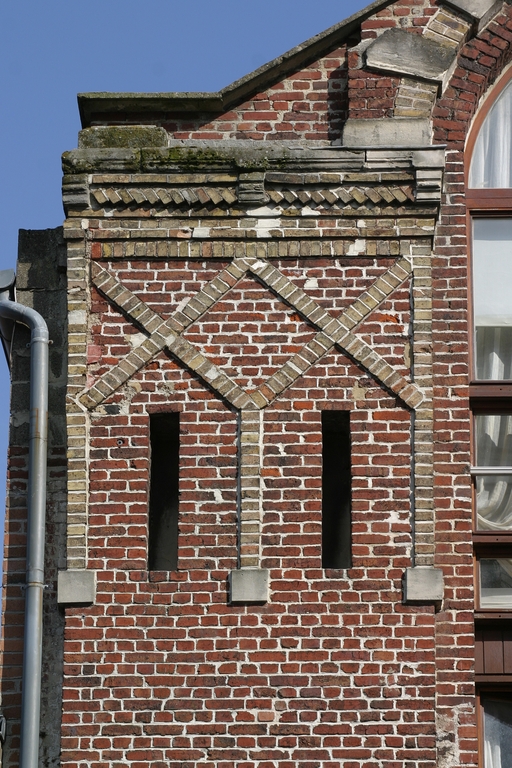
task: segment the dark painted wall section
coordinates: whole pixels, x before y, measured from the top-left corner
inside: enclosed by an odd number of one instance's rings
[[[58,568],[65,568],[66,502],[66,441],[65,400],[67,369],[66,253],[61,228],[42,231],[20,231],[17,271],[17,301],[37,310],[47,321],[52,342],[50,351],[47,518],[44,611],[43,684],[42,701],[40,763],[46,767],[58,765],[60,761],[60,730],[62,693],[64,614],[57,606],[56,587]],[[12,354],[10,443],[8,461],[8,492],[6,516],[6,547],[10,556],[4,565],[3,661],[1,691],[3,712],[7,719],[7,740],[4,748],[3,767],[17,765],[19,741],[19,709],[21,698],[21,677],[25,568],[26,504],[28,445],[30,353],[28,329],[18,324],[15,331]]]

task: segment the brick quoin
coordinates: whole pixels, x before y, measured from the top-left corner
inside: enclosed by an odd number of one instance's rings
[[[171,100],[149,108],[137,94],[115,107],[91,94],[83,100],[79,148],[64,155],[65,226],[50,237],[39,273],[25,270],[18,297],[28,305],[49,279],[48,296],[39,309],[50,316],[54,336],[50,439],[41,764],[71,768],[335,768],[466,768],[479,765],[478,714],[475,679],[475,615],[469,396],[468,249],[464,147],[483,98],[511,60],[512,18],[508,6],[470,24],[465,12],[422,0],[399,1],[370,8],[261,73],[232,86],[238,97],[215,94],[187,110]],[[2,710],[9,724],[2,760],[6,768],[18,765],[22,665],[27,471],[27,355],[21,335],[13,352],[13,398],[4,566]],[[350,414],[351,512],[351,566],[322,568],[322,415],[327,410]],[[148,570],[152,416],[179,413],[179,497],[177,570]],[[373,44],[392,30],[452,50],[454,60],[443,82],[402,65],[369,64]],[[234,600],[238,572],[268,579],[268,594]],[[426,591],[408,598],[409,580],[427,573],[443,580],[441,596]],[[28,235],[20,237],[20,264],[36,262],[36,244]],[[64,583],[71,573],[83,580],[71,599],[57,592],[57,573]],[[418,144],[412,120],[428,122],[430,143]],[[347,145],[345,129],[351,125],[373,139]],[[477,619],[477,627],[508,627],[509,616]],[[512,684],[511,671],[495,681],[502,693]],[[397,137],[387,144],[379,132],[392,125]],[[83,585],[94,584],[93,599]]]

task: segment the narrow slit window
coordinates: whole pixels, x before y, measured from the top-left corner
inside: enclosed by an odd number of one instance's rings
[[[322,411],[322,459],[323,465],[322,478],[322,568],[343,569],[351,567],[351,461],[350,416],[348,411],[329,411]]]
[[[151,450],[150,473],[149,522],[148,569],[165,571],[176,570],[178,558],[178,523],[179,501],[179,413],[165,413],[150,415],[150,442]]]

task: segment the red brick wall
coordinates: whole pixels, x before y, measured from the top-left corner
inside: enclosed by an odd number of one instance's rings
[[[362,40],[372,39],[390,27],[411,28],[421,34],[424,26],[438,8],[432,0],[399,0],[362,22],[361,29],[348,42],[324,57],[259,93],[227,113],[215,117],[191,118],[183,115],[163,125],[174,139],[219,139],[292,140],[296,139],[334,141],[340,138],[343,124],[347,118],[379,118],[392,116],[395,97],[400,81],[400,77],[388,77],[361,68],[361,53],[353,48]]]
[[[384,765],[409,760],[435,765],[433,711],[435,682],[433,609],[404,607],[401,603],[401,577],[410,560],[410,414],[341,353],[331,352],[264,412],[262,567],[270,568],[272,600],[264,607],[238,607],[227,605],[227,576],[236,565],[236,418],[234,413],[163,352],[91,418],[89,567],[98,570],[98,598],[95,607],[67,610],[63,764],[187,766],[303,765],[378,762]],[[265,378],[311,336],[312,329],[256,281],[245,277],[210,311],[190,327],[185,335],[249,389]],[[160,409],[179,410],[181,427],[179,572],[147,573],[148,414]],[[351,410],[353,485],[353,566],[348,572],[321,570],[321,412],[325,407]],[[274,262],[334,315],[347,306],[393,262],[390,258],[320,258]],[[219,261],[150,261],[108,263],[109,270],[163,316],[221,269]],[[409,285],[397,289],[360,333],[386,357],[406,370],[403,357],[409,319]],[[90,368],[94,379],[127,352],[133,327],[98,294],[94,295],[91,345],[104,353]],[[365,388],[364,398],[353,400],[354,387]]]
[[[361,38],[365,40],[375,38],[386,29],[399,27],[408,29],[422,34],[424,28],[430,19],[436,12],[439,6],[431,0],[397,0],[363,21],[361,25]]]
[[[184,116],[163,125],[175,139],[225,139],[229,138],[265,140],[270,139],[284,140],[289,139],[324,140],[339,138],[342,123],[346,117],[346,86],[347,76],[346,45],[338,49],[251,98],[231,111],[214,118],[191,118]]]
[[[444,768],[476,764],[473,670],[474,651],[468,389],[467,250],[463,164],[464,141],[480,98],[509,60],[512,20],[503,15],[461,50],[458,67],[434,111],[435,143],[448,143],[444,198],[434,250],[435,459],[436,565],[444,570],[446,590],[442,608],[402,605],[401,578],[410,561],[410,413],[359,367],[338,351],[328,354],[264,411],[262,567],[270,569],[271,600],[266,606],[229,606],[226,577],[236,565],[237,414],[163,351],[91,415],[90,494],[88,567],[98,572],[98,598],[93,607],[66,609],[62,764],[69,766],[170,766],[316,768],[324,765]],[[336,138],[343,118],[389,116],[399,79],[357,70],[356,54],[339,50],[210,124],[180,120],[167,126],[175,138]],[[248,389],[258,385],[311,336],[310,326],[254,279],[245,278],[184,335]],[[149,446],[149,414],[166,408],[181,412],[179,572],[149,574],[146,569]],[[353,481],[353,567],[346,572],[321,570],[321,411],[327,407],[351,410]],[[218,273],[225,263],[216,259],[167,261],[140,257],[99,261],[163,317]],[[391,258],[321,257],[275,261],[281,270],[334,315],[340,312],[393,262]],[[88,373],[90,384],[128,353],[137,329],[92,288]],[[408,374],[409,285],[403,284],[356,332],[404,375]],[[420,27],[435,9],[428,5],[403,3],[384,10],[363,24],[363,40],[392,25]],[[19,598],[12,593],[13,612],[4,633],[9,665],[18,668],[20,645]],[[8,543],[16,558],[19,525],[13,504]],[[17,690],[4,671],[4,703],[17,705]],[[341,96],[347,76],[349,105]],[[91,220],[89,234],[93,240],[98,222]],[[329,102],[328,78],[336,95]]]
[[[444,570],[446,587],[444,608],[436,623],[437,668],[437,702],[439,722],[448,730],[458,734],[457,738],[441,739],[445,749],[445,764],[452,765],[476,760],[476,725],[474,717],[474,690],[473,557],[471,541],[471,486],[468,470],[470,463],[470,423],[468,405],[468,343],[467,308],[468,246],[464,177],[464,145],[481,97],[498,76],[511,57],[512,19],[508,8],[506,14],[497,16],[478,36],[463,46],[458,58],[458,64],[448,86],[434,109],[434,143],[447,143],[446,192],[435,244],[434,265],[434,374],[436,378],[435,421],[435,474],[437,550],[437,564]]]

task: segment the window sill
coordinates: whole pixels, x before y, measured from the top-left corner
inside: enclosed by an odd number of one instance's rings
[[[512,607],[509,609],[483,609],[479,608],[475,609],[474,616],[475,622],[482,621],[487,621],[499,619],[512,621]]]
[[[472,537],[474,545],[480,545],[497,544],[502,545],[505,547],[512,546],[512,532],[497,533],[493,531],[486,532],[481,531],[473,533]],[[494,553],[496,551],[493,547]]]
[[[474,401],[486,401],[489,399],[501,399],[506,404],[512,397],[512,382],[505,380],[501,381],[485,381],[471,382],[469,385],[469,397],[473,404],[479,406],[478,402],[474,403]],[[496,406],[495,402],[492,406]]]
[[[479,687],[492,685],[501,684],[509,686],[512,682],[512,674],[475,674],[475,684],[479,686]]]

